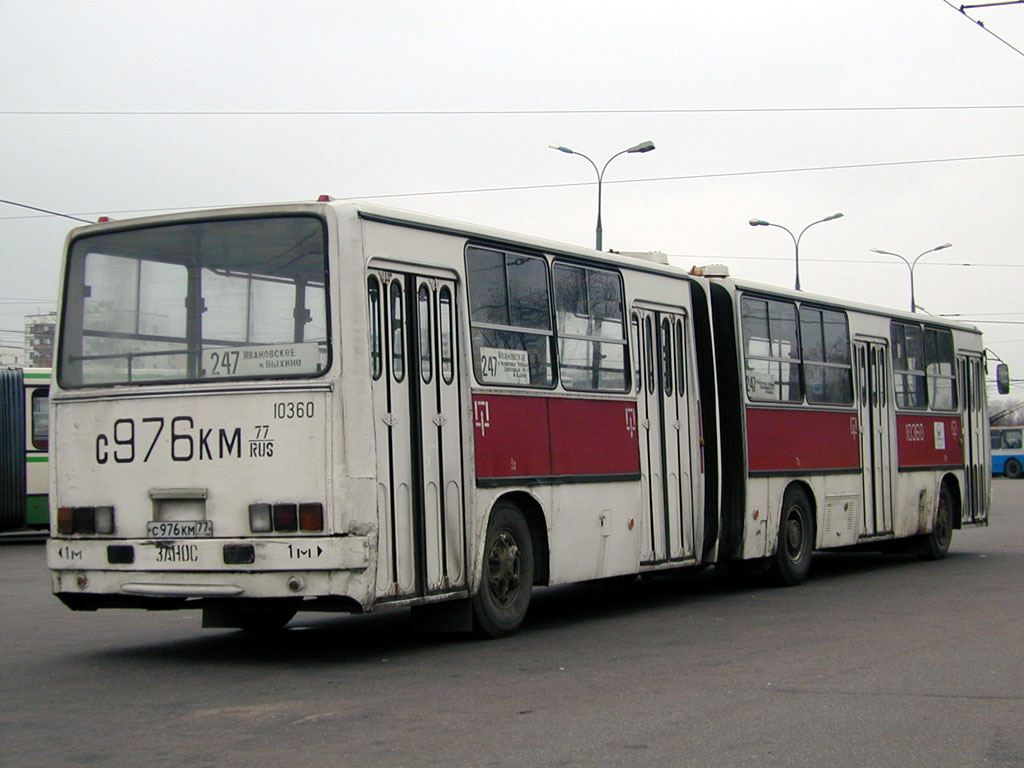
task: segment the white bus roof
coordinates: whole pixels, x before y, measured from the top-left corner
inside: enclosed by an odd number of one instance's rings
[[[692,270],[665,263],[651,253],[602,251],[525,234],[363,201],[324,199],[323,195],[319,201],[248,205],[198,210],[128,219],[103,221],[74,229],[68,234],[68,242],[82,236],[120,229],[179,222],[196,221],[243,216],[263,216],[286,213],[319,213],[328,208],[333,209],[338,217],[350,216],[393,223],[399,225],[525,247],[551,254],[572,255],[588,259],[596,259],[628,268],[671,275],[683,279],[694,279]],[[931,315],[914,314],[907,311],[869,304],[730,277],[719,276],[719,272],[710,272],[700,279],[731,285],[736,290],[762,293],[849,310],[954,328],[966,332],[981,333],[974,325]]]

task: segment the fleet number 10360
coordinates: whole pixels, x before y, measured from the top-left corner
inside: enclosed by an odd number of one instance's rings
[[[287,419],[296,419],[313,418],[314,414],[314,401],[300,401],[298,402],[275,402],[273,408],[273,417],[278,420]]]

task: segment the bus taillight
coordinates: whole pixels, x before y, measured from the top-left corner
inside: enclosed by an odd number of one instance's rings
[[[273,531],[271,512],[271,505],[260,503],[249,505],[250,530],[254,533],[261,533]]]
[[[324,529],[323,504],[318,502],[296,503],[255,503],[249,505],[250,530],[254,533],[285,532],[318,532]]]
[[[319,503],[304,503],[299,505],[299,528],[303,531],[323,531],[323,505]]]
[[[115,528],[114,523],[114,509],[110,506],[90,507],[59,507],[58,512],[58,519],[57,530],[59,534],[112,534]]]
[[[293,532],[298,530],[297,509],[297,505],[289,503],[279,503],[273,505],[273,521],[275,531],[284,532]]]

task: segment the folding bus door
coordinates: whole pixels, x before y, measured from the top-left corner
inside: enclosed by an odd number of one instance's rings
[[[962,524],[984,523],[987,518],[987,501],[990,476],[989,440],[986,427],[984,392],[984,368],[981,356],[958,355],[957,360],[962,432],[960,438],[964,447],[964,487],[962,517]]]
[[[856,340],[854,344],[857,372],[857,376],[861,463],[863,476],[863,515],[861,537],[867,538],[891,534],[893,527],[892,519],[893,507],[892,496],[894,471],[892,442],[893,416],[889,390],[890,386],[887,343],[875,341]]]
[[[367,282],[373,401],[377,463],[379,539],[377,565],[377,594],[379,598],[404,598],[442,593],[462,588],[466,585],[462,461],[455,280],[396,272],[371,271]]]
[[[646,565],[686,560],[694,557],[694,513],[695,505],[692,430],[694,426],[686,384],[685,352],[688,335],[687,317],[682,310],[669,311],[636,307],[631,315],[638,384],[638,414],[641,428],[639,439],[643,503],[641,517],[641,563]]]

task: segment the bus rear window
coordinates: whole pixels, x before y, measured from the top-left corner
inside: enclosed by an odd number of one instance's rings
[[[74,241],[68,260],[58,376],[63,387],[238,378],[256,378],[321,375],[329,363],[325,230],[322,220],[309,215],[195,222],[140,228],[82,237]]]

